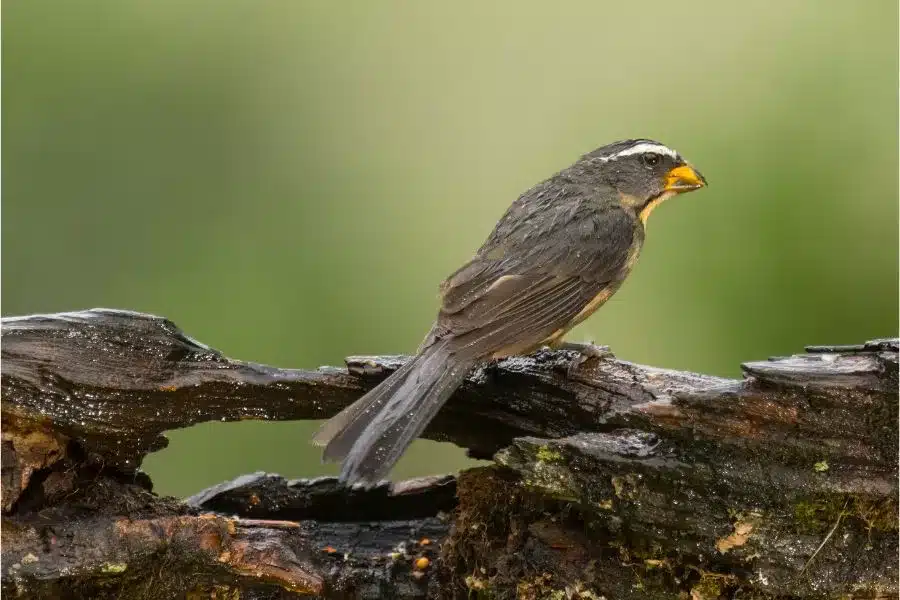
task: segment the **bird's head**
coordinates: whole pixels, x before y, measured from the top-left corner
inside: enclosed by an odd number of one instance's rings
[[[619,196],[618,200],[633,210],[645,222],[651,211],[663,201],[675,195],[701,188],[707,185],[706,179],[674,150],[656,141],[645,139],[633,139],[617,142],[600,148],[586,155],[579,161],[592,178],[616,191]]]

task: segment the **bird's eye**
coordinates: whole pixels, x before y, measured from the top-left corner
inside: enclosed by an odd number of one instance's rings
[[[642,155],[643,160],[645,164],[652,167],[657,165],[660,161],[660,155],[655,153],[647,153]]]

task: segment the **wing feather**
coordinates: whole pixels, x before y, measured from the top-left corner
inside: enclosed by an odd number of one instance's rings
[[[502,349],[535,347],[558,330],[567,328],[581,311],[603,291],[617,285],[624,278],[632,245],[636,240],[633,220],[620,211],[602,213],[587,211],[580,219],[568,220],[568,229],[538,236],[511,236],[499,241],[489,239],[476,257],[448,278],[443,285],[443,304],[437,322],[427,340],[454,338],[453,347],[462,354],[484,358]],[[495,251],[498,243],[504,247],[502,252]]]

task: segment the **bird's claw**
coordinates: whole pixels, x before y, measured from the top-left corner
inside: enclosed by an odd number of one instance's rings
[[[583,360],[591,358],[601,359],[614,357],[609,346],[605,345],[597,345],[592,342],[583,343],[573,342],[564,342],[560,347],[562,350],[577,351]]]
[[[596,345],[591,342],[585,343],[569,342],[565,342],[559,346],[559,349],[578,352],[578,356],[571,362],[568,368],[568,375],[572,375],[576,369],[590,359],[594,359],[601,360],[614,357],[609,346],[603,345]]]

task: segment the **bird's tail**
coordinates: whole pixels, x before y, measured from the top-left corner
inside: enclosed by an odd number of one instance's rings
[[[447,348],[447,341],[439,341],[424,350],[384,381],[323,425],[314,438],[314,443],[325,446],[323,461],[343,461],[340,479],[345,482],[374,484],[385,478],[407,447],[424,429],[465,378],[475,361],[461,358]]]

